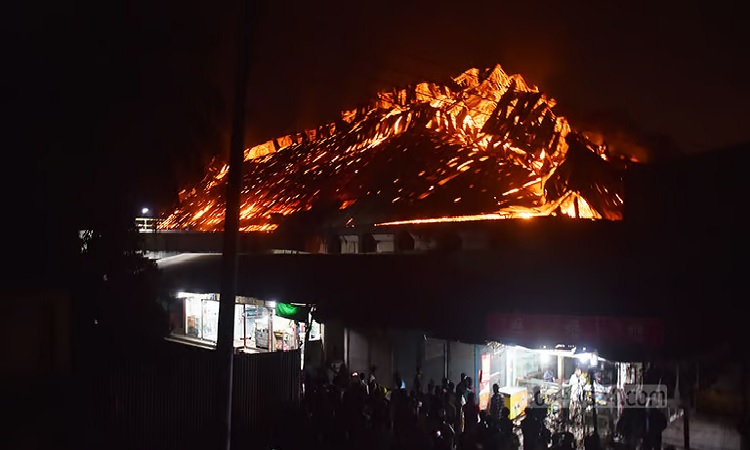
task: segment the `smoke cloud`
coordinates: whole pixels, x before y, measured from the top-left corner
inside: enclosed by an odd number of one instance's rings
[[[672,160],[681,156],[685,153],[673,138],[662,134],[650,132],[638,126],[624,111],[609,111],[599,111],[585,115],[579,118],[571,118],[571,125],[573,129],[582,133],[593,142],[598,145],[606,144],[610,152],[614,155],[632,158],[642,163],[658,163]]]

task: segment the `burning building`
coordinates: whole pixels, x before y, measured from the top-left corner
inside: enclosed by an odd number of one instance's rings
[[[277,138],[245,151],[240,223],[243,231],[272,231],[291,216],[307,211],[318,211],[326,224],[333,226],[408,224],[479,221],[554,215],[586,219],[621,220],[623,208],[622,173],[627,160],[610,155],[605,145],[596,145],[572,129],[566,119],[554,113],[555,102],[518,75],[507,75],[500,66],[485,70],[471,69],[444,84],[426,82],[380,93],[370,105],[343,112],[339,120],[314,129]],[[180,207],[159,225],[165,229],[188,229],[217,232],[223,228],[226,163],[216,157],[201,182],[180,192]]]

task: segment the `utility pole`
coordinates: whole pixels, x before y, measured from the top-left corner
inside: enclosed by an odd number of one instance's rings
[[[750,405],[750,391],[749,368],[747,352],[743,347],[742,351],[741,370],[741,379],[742,407],[742,417],[739,425],[740,439],[740,450],[746,450],[750,449],[750,437],[748,434],[748,430],[750,423],[750,413],[749,409]]]
[[[227,186],[225,201],[226,210],[224,225],[224,232],[218,338],[216,355],[219,363],[218,398],[218,409],[219,426],[217,430],[218,448],[227,450],[231,448],[232,396],[234,345],[234,314],[237,285],[237,276],[240,198],[243,174],[244,152],[244,131],[249,70],[249,0],[239,0],[238,55],[231,141]]]

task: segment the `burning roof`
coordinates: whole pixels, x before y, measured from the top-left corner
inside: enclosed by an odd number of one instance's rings
[[[240,218],[242,231],[273,231],[285,218],[310,209],[324,211],[327,223],[333,225],[393,224],[485,220],[553,215],[595,219],[618,220],[622,218],[622,162],[610,160],[605,146],[597,146],[571,130],[567,121],[553,113],[555,102],[517,75],[508,75],[498,66],[486,70],[470,69],[444,85],[425,82],[402,89],[381,92],[370,105],[341,113],[341,119],[315,129],[278,138],[246,150]],[[219,231],[223,227],[225,182],[229,166],[215,158],[201,182],[180,192],[180,207],[161,223],[161,228]]]

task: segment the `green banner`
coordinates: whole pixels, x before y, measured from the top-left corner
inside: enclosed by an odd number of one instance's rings
[[[300,322],[307,322],[308,320],[310,309],[309,307],[298,306],[290,304],[284,303],[277,303],[276,308],[276,315],[282,317],[292,320]]]

